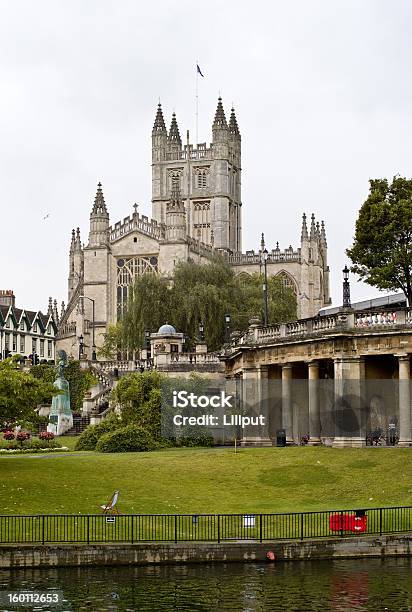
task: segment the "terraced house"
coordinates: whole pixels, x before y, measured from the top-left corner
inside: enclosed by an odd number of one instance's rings
[[[55,362],[55,342],[59,317],[56,300],[54,305],[50,297],[47,314],[15,307],[15,297],[12,290],[0,290],[0,358],[4,359],[13,355],[20,355],[25,358],[34,358],[34,362],[49,361]]]

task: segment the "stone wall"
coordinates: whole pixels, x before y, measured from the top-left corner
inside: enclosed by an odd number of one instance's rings
[[[297,541],[247,542],[215,543],[165,543],[76,545],[70,544],[48,545],[18,545],[0,546],[0,568],[75,566],[128,565],[170,564],[217,562],[265,562],[267,551],[273,551],[277,561],[293,561],[346,558],[401,556],[411,556],[412,533],[386,536],[353,537],[347,538]]]

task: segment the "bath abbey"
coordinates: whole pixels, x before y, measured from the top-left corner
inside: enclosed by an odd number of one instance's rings
[[[323,221],[317,222],[313,213],[309,219],[303,213],[298,247],[265,245],[263,233],[257,250],[242,250],[241,136],[233,107],[228,120],[220,96],[212,124],[212,143],[191,144],[188,131],[185,143],[182,139],[175,112],[172,116],[169,131],[166,126],[162,108],[159,102],[152,131],[152,219],[138,213],[136,204],[132,214],[111,225],[109,204],[105,201],[102,184],[98,184],[90,215],[90,225],[87,240],[83,242],[79,228],[72,231],[69,254],[68,302],[60,317],[57,347],[73,355],[78,355],[80,339],[90,358],[92,350],[101,345],[108,326],[116,322],[126,307],[129,287],[138,275],[150,273],[170,276],[175,265],[181,261],[207,262],[216,254],[222,255],[237,274],[249,275],[260,271],[263,251],[267,249],[267,271],[269,276],[279,276],[284,284],[292,288],[297,298],[298,318],[314,317],[323,306],[330,304],[326,233]]]

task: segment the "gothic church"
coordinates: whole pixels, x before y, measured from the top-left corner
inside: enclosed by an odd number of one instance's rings
[[[176,117],[173,113],[169,132],[166,127],[161,105],[158,106],[152,133],[152,219],[138,213],[136,206],[133,214],[112,225],[100,182],[90,216],[90,226],[87,244],[82,244],[79,228],[72,233],[69,257],[68,303],[60,320],[57,347],[76,357],[79,350],[79,338],[83,337],[86,356],[91,357],[94,342],[97,347],[102,344],[108,325],[115,323],[122,314],[127,303],[128,289],[137,275],[152,273],[170,276],[177,261],[207,262],[216,253],[221,253],[238,274],[251,274],[260,270],[261,252],[265,247],[262,234],[260,251],[242,251],[241,136],[233,107],[228,122],[220,97],[213,122],[211,143],[189,144],[189,132],[183,145]],[[291,287],[297,296],[298,316],[302,318],[313,316],[324,306],[330,304],[326,237],[324,223],[316,223],[312,214],[309,230],[304,214],[299,245],[297,249],[290,247],[280,251],[279,245],[268,252],[267,267],[268,275],[280,275],[284,283]]]

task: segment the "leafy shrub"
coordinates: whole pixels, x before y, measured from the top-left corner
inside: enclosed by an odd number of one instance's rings
[[[100,438],[96,446],[96,450],[99,452],[113,453],[120,452],[136,452],[152,450],[157,447],[156,443],[150,433],[141,427],[132,424],[127,426],[105,434]]]
[[[53,440],[54,438],[55,437],[53,432],[47,431],[44,431],[40,432],[39,436],[38,436],[40,440]]]
[[[30,438],[30,432],[20,431],[16,434],[16,440],[18,440],[22,445],[22,443]]]
[[[33,438],[23,442],[23,447],[26,449],[37,449],[54,448],[58,448],[62,446],[57,440],[51,439],[47,439]]]
[[[99,424],[88,426],[80,435],[77,441],[76,440],[75,450],[95,450],[97,443],[101,436],[107,433],[112,432],[122,426],[122,422],[116,415],[112,414],[102,420]]]
[[[213,437],[209,434],[198,432],[195,431],[191,434],[177,438],[176,443],[177,446],[192,447],[211,447],[214,445],[214,441]]]
[[[3,434],[3,438],[6,440],[14,440],[15,438],[15,436],[13,432],[11,431],[5,431]]]

